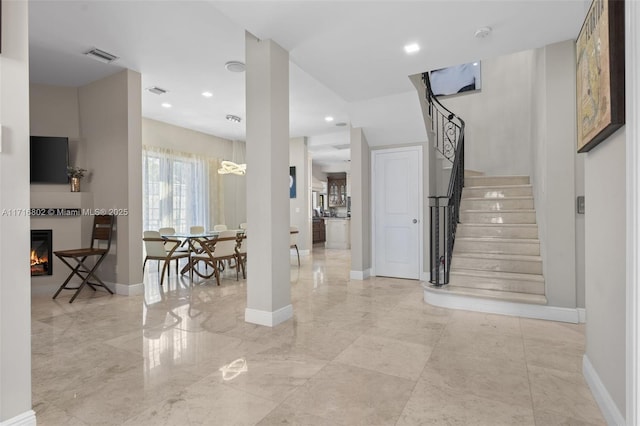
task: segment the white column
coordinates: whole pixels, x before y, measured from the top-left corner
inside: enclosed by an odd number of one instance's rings
[[[246,33],[246,129],[248,250],[247,305],[244,318],[248,322],[268,326],[274,326],[292,317],[293,313],[291,302],[289,244],[289,223],[290,219],[289,202],[289,62],[288,53],[274,42],[259,40],[250,33]]]
[[[31,289],[29,268],[26,256],[30,247],[30,224],[28,215],[7,213],[0,216],[0,424],[36,425],[35,414],[31,409],[31,328],[30,305]],[[0,121],[2,134],[0,156],[0,210],[5,211],[28,209],[30,202],[29,179],[29,77],[28,42],[28,3],[24,1],[3,1],[2,6],[2,52],[0,56]]]

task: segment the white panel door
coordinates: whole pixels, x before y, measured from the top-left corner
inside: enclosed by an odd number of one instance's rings
[[[422,159],[422,147],[413,147],[372,151],[373,178],[372,195],[374,214],[373,223],[374,245],[374,275],[414,279],[420,279],[422,244],[421,209],[422,203],[421,165]]]

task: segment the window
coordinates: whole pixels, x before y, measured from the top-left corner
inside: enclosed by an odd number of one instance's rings
[[[143,230],[156,230],[162,227],[173,227],[178,232],[188,232],[190,226],[199,225],[210,229],[210,164],[211,160],[205,157],[153,147],[143,147]]]

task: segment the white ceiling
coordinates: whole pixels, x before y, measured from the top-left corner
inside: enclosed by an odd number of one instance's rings
[[[272,39],[290,52],[290,131],[292,137],[307,136],[314,160],[326,164],[347,162],[349,150],[339,149],[348,143],[348,127],[335,127],[336,122],[345,122],[363,129],[370,145],[377,146],[424,141],[426,137],[416,93],[407,76],[428,70],[542,46],[576,37],[588,6],[584,0],[555,1],[428,1],[188,1],[98,1],[30,0],[30,40],[31,82],[67,86],[80,86],[128,67],[141,73],[143,87],[159,86],[170,91],[161,97],[145,91],[142,96],[143,116],[231,139],[244,139],[244,122],[239,125],[225,120],[227,114],[245,116],[244,74],[229,73],[223,66],[229,60],[244,60],[244,30],[264,39]],[[121,57],[114,64],[103,64],[85,57],[83,53],[94,47],[107,51]],[[491,26],[494,31],[485,39],[473,38],[476,28]],[[415,41],[423,48],[416,54],[407,56],[402,46]],[[202,91],[210,91],[215,95],[208,99],[201,96]],[[167,101],[174,106],[168,110],[159,105]],[[334,117],[332,124],[323,120],[328,114]]]

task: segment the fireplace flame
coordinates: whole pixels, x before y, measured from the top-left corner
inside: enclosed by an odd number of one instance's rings
[[[31,266],[44,264],[48,263],[48,258],[46,257],[39,257],[36,252],[35,250],[31,250],[30,258],[30,262]]]

